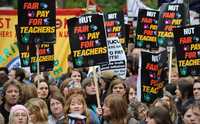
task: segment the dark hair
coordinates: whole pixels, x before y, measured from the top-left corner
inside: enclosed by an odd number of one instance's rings
[[[172,95],[176,95],[175,90],[176,92],[176,85],[172,83],[168,84],[166,84],[165,87],[166,91],[170,92]]]
[[[182,109],[182,113],[180,113],[184,116],[185,113],[190,109],[197,109],[197,107],[200,111],[200,102],[198,101],[195,102],[191,104],[190,104]]]
[[[0,71],[4,71],[7,75],[9,72],[8,70],[7,67],[0,67]]]
[[[183,98],[188,98],[193,97],[193,88],[192,81],[191,83],[189,79],[183,79],[185,78],[178,80],[178,86],[180,91]]]
[[[138,74],[139,63],[139,59],[138,56],[128,56],[127,59],[127,64],[129,64],[130,68],[129,68],[131,72],[133,75]]]
[[[149,117],[155,120],[156,124],[173,124],[170,117],[169,112],[166,108],[159,106],[157,107],[153,107],[149,109],[148,116]]]
[[[193,85],[196,83],[200,83],[200,79],[198,79],[200,78],[196,79],[193,81]]]
[[[45,79],[39,79],[39,83],[44,82],[47,84],[48,88],[48,94],[45,100],[47,100],[48,96],[49,98],[50,92],[50,87],[48,81]],[[34,82],[34,84],[36,87],[37,89],[38,87],[38,80]]]
[[[15,72],[15,77],[20,79],[17,79],[22,82],[24,80],[25,76],[25,71],[21,68],[15,68],[13,69]]]

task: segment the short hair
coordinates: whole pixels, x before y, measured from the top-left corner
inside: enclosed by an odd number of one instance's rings
[[[80,100],[83,105],[83,114],[85,114],[86,118],[86,124],[88,124],[90,119],[89,109],[88,111],[87,106],[84,96],[80,94],[75,94],[77,93],[73,94],[72,95],[67,98],[69,99],[66,99],[65,105],[64,108],[64,112],[66,117],[69,113],[70,109],[70,105],[73,99],[77,99]],[[67,116],[66,118],[68,118]]]
[[[111,94],[113,92],[113,88],[115,85],[122,84],[124,87],[125,92],[126,90],[126,85],[123,79],[119,78],[117,78],[113,80],[112,81],[110,85],[108,90],[108,94],[107,95]]]

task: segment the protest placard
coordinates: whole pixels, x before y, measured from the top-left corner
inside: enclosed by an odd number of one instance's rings
[[[135,42],[135,47],[139,48],[152,49],[158,49],[157,38],[157,32],[158,22],[158,18],[159,12],[157,11],[141,9],[140,8],[137,23],[136,33]]]
[[[106,38],[103,20],[103,15],[97,14],[87,14],[81,16],[77,18],[76,17],[68,20],[68,29],[69,35],[70,47],[72,52],[72,56],[73,62],[75,68],[82,67],[86,67],[98,65],[108,62],[108,58],[107,47]]]
[[[158,25],[158,44],[161,46],[165,46],[163,47],[169,46],[173,46],[174,44],[174,38],[173,29],[177,27],[184,26],[188,23],[189,23],[189,17],[188,13],[189,13],[188,5],[184,4],[175,4],[163,3],[160,9]]]
[[[56,25],[55,6],[55,0],[42,0],[38,1],[22,0],[18,0],[18,24],[20,28],[19,31],[21,35],[22,38],[27,39],[21,41],[22,44],[26,44],[30,42],[37,44],[38,43],[55,43],[56,37]]]
[[[112,37],[114,38],[109,38],[107,39],[108,47],[108,51],[109,63],[105,64],[100,66],[102,72],[106,70],[112,70],[115,74],[123,79],[127,78],[126,77],[127,64],[126,55],[124,49],[123,49],[121,44],[120,43],[119,39],[116,37]]]
[[[163,89],[165,80],[165,68],[167,65],[167,50],[163,50],[165,51],[157,52],[157,53],[142,51],[141,54],[141,92],[141,101],[147,103],[152,103],[156,98],[161,97],[162,97],[163,93]]]
[[[124,15],[122,11],[118,11],[120,12],[114,12],[104,13],[105,25],[106,29],[107,37],[118,37],[120,42],[121,43],[124,48],[125,46],[126,48],[127,44],[125,40],[125,28],[124,19]]]
[[[181,77],[185,77],[190,75],[193,76],[199,76],[200,74],[200,25],[195,25],[197,26],[191,26],[176,28],[174,30],[175,37],[175,41],[176,53],[177,61],[179,76]]]

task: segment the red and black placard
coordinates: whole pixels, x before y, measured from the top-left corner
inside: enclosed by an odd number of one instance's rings
[[[177,27],[184,26],[189,22],[189,9],[187,4],[175,4],[163,3],[160,9],[158,25],[158,44],[161,46],[165,46],[163,47],[169,46],[173,46],[174,44],[174,36],[173,29]]]
[[[26,44],[30,42],[33,44],[42,43],[55,43],[56,37],[56,19],[55,4],[55,0],[18,0],[18,24],[20,29],[20,33],[22,38],[27,38],[27,41],[21,41],[22,44]],[[25,37],[28,35],[29,35],[29,37]]]
[[[86,67],[104,64],[104,63],[108,62],[108,52],[107,47],[105,30],[104,28],[103,15],[97,14],[87,14],[81,16],[77,18],[72,18],[67,21],[68,27],[69,38],[71,51],[72,51],[72,56],[74,67],[78,68],[79,67]]]
[[[165,49],[164,51],[157,53],[148,52],[144,51],[141,52],[141,60],[142,58],[141,67],[141,101],[147,103],[153,103],[154,100],[159,97],[162,97],[163,93],[163,89],[166,76],[165,73],[165,69],[167,65],[167,52]]]
[[[136,31],[135,43],[135,47],[139,48],[152,49],[158,49],[157,38],[157,32],[158,22],[158,18],[159,12],[157,11],[141,9],[140,8],[139,12]]]
[[[176,52],[178,69],[179,75],[180,77],[193,76],[199,76],[200,74],[200,25],[195,25],[197,26],[191,26],[176,28],[174,29],[175,41]]]

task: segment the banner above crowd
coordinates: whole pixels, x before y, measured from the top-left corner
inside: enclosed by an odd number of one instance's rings
[[[176,54],[177,58],[177,62],[179,74],[180,77],[183,77],[191,75],[192,76],[199,76],[200,74],[200,25],[195,25],[197,26],[192,26],[177,28],[174,29],[175,39]]]
[[[158,44],[161,46],[165,46],[163,47],[169,46],[173,46],[174,44],[174,39],[173,28],[179,27],[181,26],[185,26],[188,22],[189,24],[189,10],[188,5],[184,4],[175,4],[163,3],[160,9],[158,25]]]
[[[21,62],[19,60],[19,51],[17,45],[16,33],[15,26],[17,23],[17,14],[16,10],[0,10],[0,17],[1,15],[0,24],[3,24],[0,28],[0,35],[1,39],[0,50],[0,67],[8,67],[9,69],[14,68],[21,66]],[[67,19],[71,18],[75,16],[79,16],[79,15],[84,13],[84,10],[80,9],[64,9],[66,10],[59,9],[61,10],[57,10],[56,23],[56,35],[57,41],[54,47],[54,66],[53,71],[50,71],[51,76],[55,78],[55,79],[59,79],[63,73],[66,73],[68,68],[68,62],[67,64],[68,56],[71,51],[70,52],[70,47],[68,39],[67,26]],[[28,52],[24,52],[24,53],[20,55],[24,57],[24,58],[29,57]],[[25,63],[29,62],[29,60],[26,60]]]
[[[124,15],[122,11],[118,11],[120,12],[113,12],[105,13],[104,16],[105,25],[107,36],[108,37],[118,37],[120,42],[124,48],[125,47],[127,46],[127,45],[125,41],[125,28],[124,19]]]
[[[103,15],[97,14],[87,14],[79,17],[75,17],[68,20],[68,29],[70,44],[72,55],[73,63],[75,68],[82,67],[87,67],[91,66],[100,65],[108,62],[108,54],[107,47],[105,30],[104,28]]]
[[[25,38],[28,40],[26,40],[19,41],[23,43],[21,44],[26,44],[30,42],[35,44],[40,43],[55,43],[56,37],[56,23],[55,0],[42,0],[38,1],[22,0],[18,0],[18,25],[20,28],[20,37],[24,38],[25,39]]]
[[[137,23],[136,34],[135,43],[135,47],[139,48],[154,49],[158,49],[157,38],[157,34],[158,20],[158,16],[159,12],[158,11],[154,11],[150,10],[140,9],[139,12]]]

